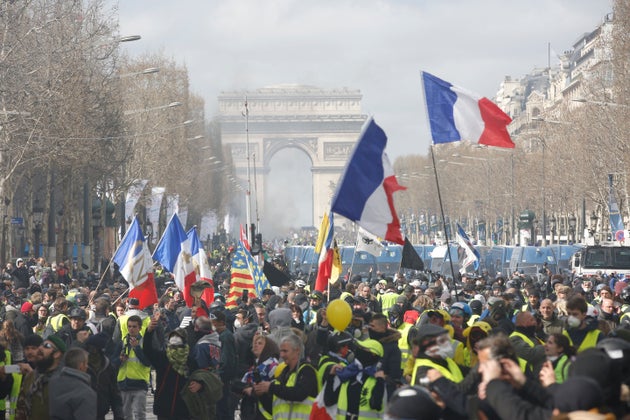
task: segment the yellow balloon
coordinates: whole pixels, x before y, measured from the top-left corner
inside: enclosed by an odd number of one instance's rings
[[[339,331],[343,331],[350,324],[352,317],[352,309],[348,303],[339,299],[337,299],[330,302],[327,307],[326,312],[327,319],[329,324],[334,328]]]

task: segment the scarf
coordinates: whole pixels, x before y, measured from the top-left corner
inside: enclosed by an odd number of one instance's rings
[[[169,362],[177,373],[182,376],[187,377],[189,373],[187,362],[189,350],[189,345],[185,345],[182,347],[167,347],[166,352],[167,357]]]
[[[369,377],[373,377],[377,370],[377,366],[375,365],[369,366],[364,368],[362,364],[357,360],[356,360],[336,372],[336,376],[338,377],[341,382],[345,382],[355,378],[359,382],[363,383],[363,376]]]

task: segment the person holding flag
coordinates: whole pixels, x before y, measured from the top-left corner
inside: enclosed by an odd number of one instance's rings
[[[134,218],[130,226],[113,257],[112,260],[119,268],[119,272],[129,285],[129,298],[137,298],[139,307],[144,309],[158,302],[157,293],[153,273],[153,262],[137,217]]]

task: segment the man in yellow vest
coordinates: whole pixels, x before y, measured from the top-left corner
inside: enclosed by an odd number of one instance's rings
[[[143,323],[139,316],[133,315],[126,319],[126,329],[127,333],[119,343],[115,347],[112,360],[112,364],[115,368],[119,368],[117,379],[123,402],[123,411],[126,418],[132,420],[145,420],[146,400],[151,364],[149,360],[145,355],[143,351],[143,337],[140,332],[142,328]]]
[[[324,402],[326,406],[337,405],[337,420],[356,419],[362,420],[367,419],[381,419],[386,405],[385,374],[380,367],[380,361],[383,355],[383,347],[377,340],[371,339],[356,341],[356,360],[347,366],[339,365],[333,366],[326,382],[324,394]]]
[[[303,361],[304,345],[300,337],[294,334],[290,334],[283,337],[280,343],[280,354],[285,366],[274,381],[262,381],[254,385],[254,390],[258,396],[269,392],[273,396],[272,413],[274,419],[308,419],[312,410],[314,402],[318,392],[317,377],[314,367],[308,363]]]
[[[517,313],[515,323],[515,330],[510,334],[509,338],[514,348],[519,359],[523,359],[524,363],[521,360],[521,368],[525,373],[527,366],[531,367],[533,373],[537,376],[542,366],[546,359],[543,343],[536,335],[537,322],[534,316],[531,312],[526,311]]]
[[[415,354],[415,362],[411,377],[411,385],[422,384],[428,370],[435,369],[444,377],[456,383],[463,381],[463,375],[460,368],[452,359],[454,351],[447,329],[431,324],[424,324],[418,328],[418,332],[413,342]]]
[[[597,320],[587,317],[588,305],[585,299],[581,295],[577,295],[567,300],[566,308],[568,316],[567,321],[567,329],[562,333],[569,338],[571,344],[576,350],[578,354],[589,348],[595,347],[600,340],[604,338],[604,334],[597,328]]]

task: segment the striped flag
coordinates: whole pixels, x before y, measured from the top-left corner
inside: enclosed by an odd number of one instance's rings
[[[231,280],[230,288],[226,302],[226,309],[235,308],[237,305],[237,299],[242,296],[245,289],[250,294],[262,297],[262,291],[271,287],[263,272],[252,256],[247,250],[242,242],[239,243],[232,257]]]
[[[112,259],[119,267],[120,273],[127,282],[130,288],[129,297],[134,297],[139,299],[141,308],[145,308],[153,304],[158,302],[156,286],[154,280],[152,259],[137,217],[134,217],[133,221],[115,254]]]
[[[183,292],[184,298],[188,307],[192,307],[193,298],[190,294],[190,287],[196,280],[196,275],[192,259],[190,242],[177,214],[174,212],[159,242],[154,251],[153,258],[157,261],[168,271],[173,274],[175,283],[179,289]]]
[[[199,238],[195,226],[187,232],[187,236],[190,242],[192,259],[197,281],[204,281],[213,286],[205,289],[202,298],[209,307],[214,301],[214,285],[212,279],[212,275],[205,251]]]

